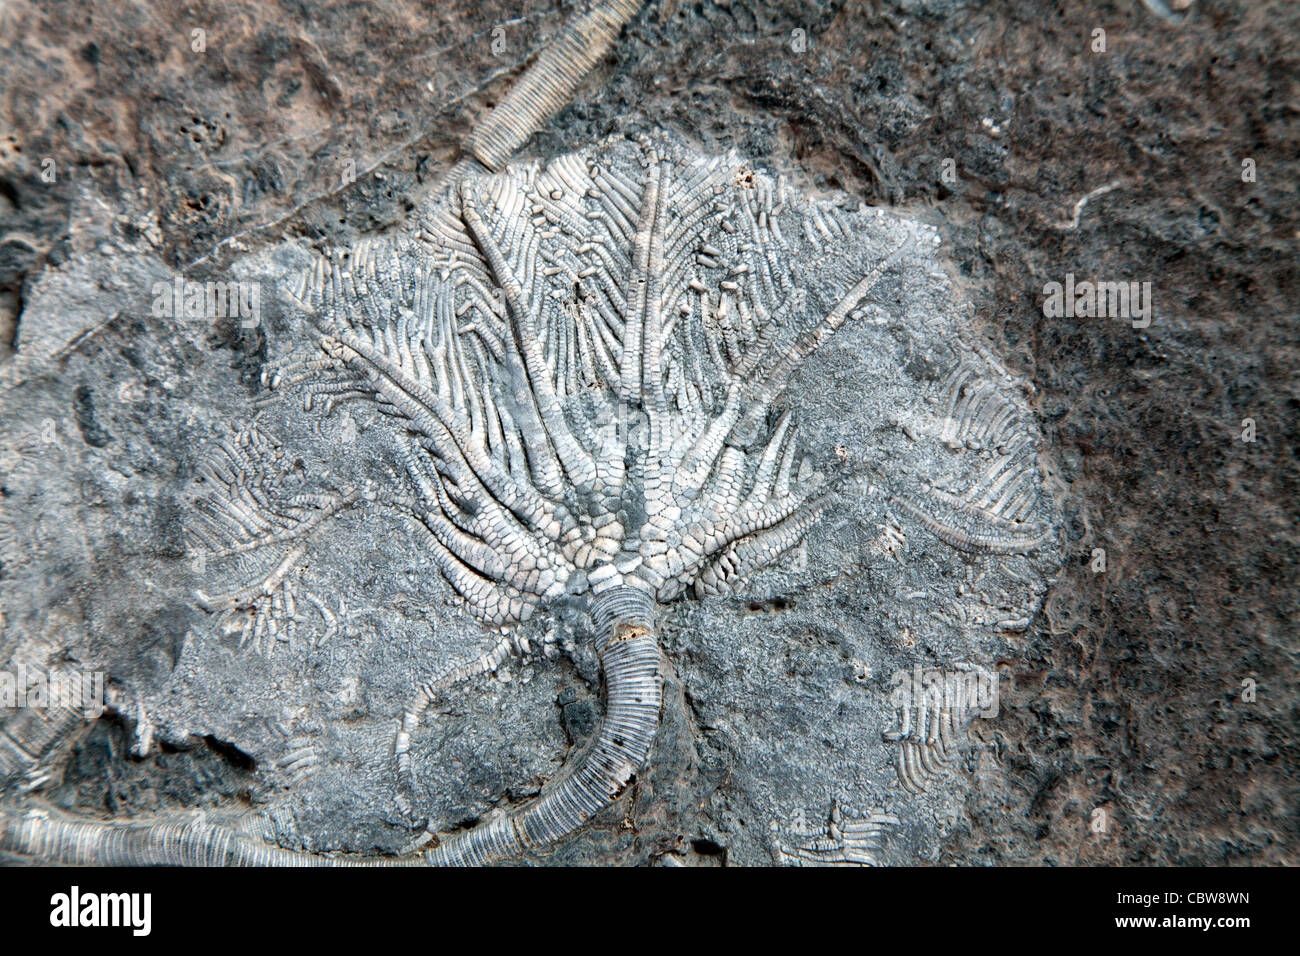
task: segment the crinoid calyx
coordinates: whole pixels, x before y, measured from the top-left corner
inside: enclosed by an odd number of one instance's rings
[[[480,621],[503,630],[501,650],[459,661],[422,686],[401,722],[394,749],[401,773],[409,769],[411,737],[424,711],[451,683],[492,667],[510,646],[510,628],[554,602],[582,602],[590,614],[607,693],[603,722],[587,754],[530,805],[439,841],[426,855],[435,863],[480,863],[507,858],[570,834],[615,798],[648,759],[661,709],[660,607],[685,596],[701,598],[735,587],[797,544],[824,509],[830,487],[800,457],[794,414],[782,405],[786,383],[806,359],[856,316],[874,287],[920,243],[938,242],[930,230],[876,211],[811,200],[733,156],[703,158],[665,138],[651,143],[620,138],[558,159],[465,176],[407,232],[321,258],[295,291],[317,334],[317,351],[279,363],[271,384],[310,403],[356,399],[375,402],[398,420],[393,431],[409,486],[389,493],[406,504],[447,582]]]

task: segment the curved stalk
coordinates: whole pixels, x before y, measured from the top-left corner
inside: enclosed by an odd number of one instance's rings
[[[589,607],[595,628],[607,693],[605,716],[595,742],[583,760],[547,793],[521,810],[505,813],[473,828],[447,838],[424,855],[432,865],[483,865],[514,857],[530,849],[547,845],[575,831],[616,799],[646,761],[658,727],[662,702],[662,683],[659,671],[659,651],[655,636],[655,600],[642,589],[620,585],[592,598]]]

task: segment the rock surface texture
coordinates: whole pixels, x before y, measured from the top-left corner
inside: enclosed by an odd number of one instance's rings
[[[0,712],[0,856],[75,861],[875,864],[1050,862],[1294,862],[1294,675],[1296,202],[1295,11],[1285,5],[1199,4],[1175,21],[1136,3],[1080,10],[917,2],[876,5],[650,3],[605,15],[575,5],[393,4],[366,13],[322,3],[292,23],[267,6],[7,5],[0,157],[0,322],[8,348],[0,371],[0,670],[105,674],[108,712],[52,707]],[[582,20],[611,42],[563,110],[529,139],[485,116]],[[1066,277],[1153,283],[1153,322],[1044,315],[1043,288]],[[559,104],[530,95],[529,124]]]

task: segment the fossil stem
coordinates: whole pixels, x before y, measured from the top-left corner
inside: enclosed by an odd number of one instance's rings
[[[622,28],[635,17],[645,0],[605,0],[571,20],[541,52],[535,61],[491,113],[471,134],[465,148],[466,154],[475,158],[491,171],[499,170],[517,149],[570,99],[587,74],[609,50]]]
[[[64,819],[44,811],[0,811],[0,852],[35,858],[46,864],[111,866],[246,866],[307,867],[364,865],[387,866],[413,862],[378,858],[337,857],[285,850],[227,826],[191,821],[108,823]]]
[[[435,865],[482,865],[513,857],[531,848],[547,845],[579,828],[610,803],[623,791],[647,758],[658,726],[662,702],[662,684],[659,672],[659,651],[655,636],[655,601],[646,591],[623,585],[592,597],[589,609],[596,631],[607,693],[606,711],[597,739],[583,761],[540,799],[516,812],[506,813],[465,832],[451,836],[425,854],[428,862]]]

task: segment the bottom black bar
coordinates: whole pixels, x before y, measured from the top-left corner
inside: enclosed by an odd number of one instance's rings
[[[464,871],[173,870],[24,868],[0,870],[0,922],[8,933],[109,938],[189,944],[211,938],[339,945],[345,933],[416,934],[429,937],[477,926],[496,947],[516,936],[522,941],[562,940],[581,925],[583,939],[598,939],[608,920],[611,940],[681,928],[696,933],[702,918],[729,947],[748,937],[767,942],[772,930],[820,936],[845,931],[870,948],[879,933],[900,933],[919,944],[980,941],[989,944],[1058,940],[1186,939],[1190,934],[1230,946],[1258,928],[1281,929],[1282,881],[1293,882],[1285,871],[1253,869],[1008,869],[746,870],[690,876],[683,872],[507,869]]]

